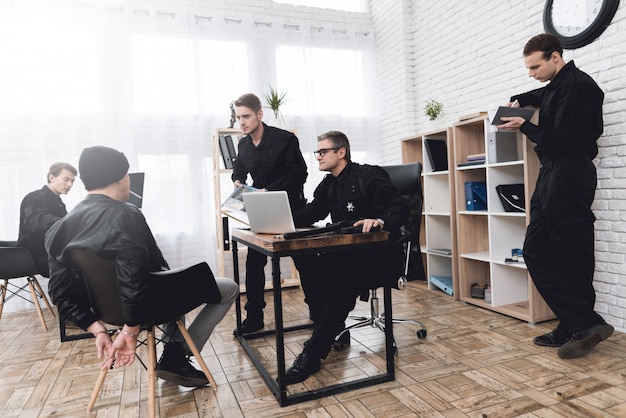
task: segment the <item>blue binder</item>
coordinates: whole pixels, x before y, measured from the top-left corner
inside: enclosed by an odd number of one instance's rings
[[[487,191],[485,182],[465,182],[466,209],[470,211],[485,210],[487,209]]]
[[[452,277],[447,276],[443,276],[431,275],[430,277],[430,281],[433,285],[442,290],[451,296],[453,295]]]

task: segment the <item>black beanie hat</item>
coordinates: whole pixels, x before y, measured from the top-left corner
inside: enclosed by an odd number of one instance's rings
[[[82,152],[79,161],[79,169],[80,177],[87,191],[104,187],[116,182],[123,178],[127,173],[129,168],[129,164],[127,159],[123,153],[111,148],[103,146],[95,146],[86,148]]]

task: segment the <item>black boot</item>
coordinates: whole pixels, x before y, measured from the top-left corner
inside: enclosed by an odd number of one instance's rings
[[[207,385],[209,382],[203,371],[194,368],[189,360],[190,355],[185,352],[181,343],[175,342],[170,342],[165,344],[164,350],[156,368],[156,376],[162,379],[182,386],[191,387],[198,387]]]
[[[259,330],[264,327],[264,315],[262,310],[257,311],[249,311],[246,320],[242,321],[241,330],[241,334],[248,334]],[[236,336],[238,335],[237,330],[234,330],[234,335]]]
[[[285,373],[285,384],[288,385],[304,381],[311,375],[315,373],[321,369],[321,362],[319,356],[312,355],[305,349],[302,353],[298,355],[293,364]]]

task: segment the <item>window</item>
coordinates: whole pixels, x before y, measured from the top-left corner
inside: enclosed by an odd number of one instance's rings
[[[132,38],[132,62],[135,111],[139,113],[198,113],[198,100],[195,75],[195,65],[191,40],[183,38],[172,38],[137,35]]]
[[[277,81],[281,91],[286,91],[291,99],[285,105],[283,113],[298,114],[339,114],[347,116],[362,116],[366,114],[364,93],[366,89],[363,71],[364,65],[361,51],[355,50],[282,46],[277,48]]]
[[[169,113],[174,114],[221,113],[228,112],[230,102],[237,97],[232,97],[233,90],[246,92],[248,81],[247,48],[245,43],[201,40],[148,36],[133,36],[133,78],[135,111],[139,113]]]
[[[185,154],[144,155],[138,155],[138,165],[141,172],[145,172],[145,180],[142,210],[154,234],[172,233],[192,230],[194,224],[192,208],[194,195],[191,185],[189,155]]]
[[[231,42],[199,40],[198,45],[199,71],[201,75],[199,92],[202,105],[203,113],[224,114],[230,114],[229,105],[234,100],[243,92],[249,91],[247,44],[242,42]],[[232,96],[235,91],[235,97]]]
[[[100,99],[97,48],[95,33],[88,31],[56,28],[46,26],[0,25],[0,55],[2,62],[0,69],[0,111],[23,112],[96,112],[100,110]]]

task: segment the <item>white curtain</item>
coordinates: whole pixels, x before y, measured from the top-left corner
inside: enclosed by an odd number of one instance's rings
[[[184,7],[134,9],[102,2],[84,3],[56,0],[7,2],[0,6],[0,175],[5,186],[0,206],[0,241],[18,238],[19,206],[25,194],[43,186],[50,163],[64,160],[76,166],[83,147],[104,144],[123,151],[129,159],[132,172],[145,172],[143,211],[171,266],[206,260],[213,268],[216,264],[213,188],[213,157],[211,141],[214,129],[229,127],[231,100],[250,91],[262,97],[270,86],[287,93],[289,101],[283,111],[287,128],[296,132],[310,168],[306,191],[308,198],[322,176],[312,155],[317,135],[331,129],[343,130],[352,141],[354,160],[377,164],[377,117],[373,34],[361,28],[339,28],[269,16],[259,19],[242,11],[236,19]],[[79,179],[68,195],[62,197],[69,210],[86,195]]]

